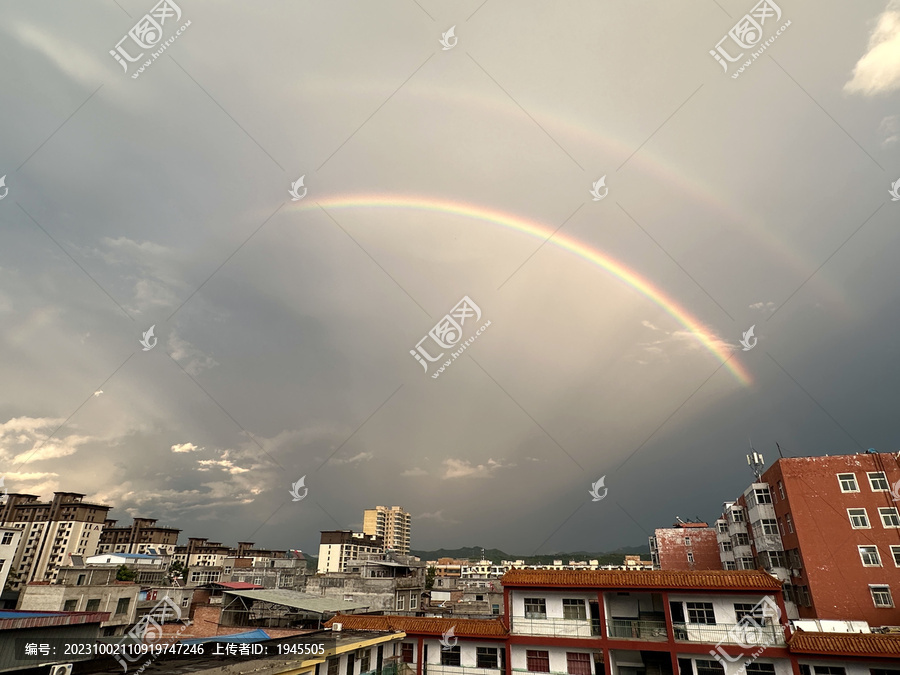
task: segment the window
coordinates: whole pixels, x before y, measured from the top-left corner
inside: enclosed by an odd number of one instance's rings
[[[729,552],[733,551],[733,546],[732,542],[728,541],[721,543],[723,553],[724,552]]]
[[[525,618],[536,619],[546,619],[546,601],[542,598],[524,598],[525,610]]]
[[[581,599],[563,599],[563,618],[571,620],[586,620],[587,616],[586,615],[585,602]]]
[[[190,597],[184,597],[181,602],[181,606],[182,608],[186,608],[189,606],[190,602]]]
[[[775,665],[771,663],[766,663],[754,662],[746,665],[744,671],[747,675],[756,674],[769,674],[774,675],[776,672]]]
[[[811,597],[807,586],[796,586],[797,599],[797,603],[806,607],[812,607]]]
[[[900,516],[897,507],[886,507],[882,508],[879,508],[879,513],[882,523],[885,528],[900,528]]]
[[[77,605],[77,599],[71,599],[64,602],[63,611],[68,612],[76,611]]]
[[[879,556],[877,546],[858,546],[863,566],[881,566],[881,562]]]
[[[743,557],[739,559],[740,569],[745,570],[753,570],[757,568],[753,557]]]
[[[84,611],[89,612],[95,612],[99,611],[100,599],[88,599]]]
[[[776,519],[762,519],[762,526],[763,534],[768,535],[778,535],[779,533]]]
[[[893,604],[890,588],[886,585],[882,586],[870,586],[870,590],[875,607],[892,608]]]
[[[863,529],[871,527],[867,516],[867,512],[865,508],[850,508],[852,509],[847,509],[848,515],[853,529]]]
[[[484,601],[484,596],[482,595],[476,595],[475,598],[475,600],[479,602]]]
[[[867,474],[870,485],[871,491],[887,491],[890,489],[884,472],[869,472]]]
[[[338,675],[339,671],[339,657],[335,658],[329,659],[327,661],[327,675]]]
[[[693,553],[689,551],[688,553],[687,551],[687,559],[689,563],[694,563],[694,558]]]
[[[117,603],[115,615],[123,614],[127,613],[129,609],[130,603],[130,598],[120,598]]]
[[[491,647],[476,647],[476,668],[495,669],[498,667],[498,652],[497,648]]]
[[[749,546],[750,543],[748,533],[737,533],[734,538],[734,544],[738,546]]]
[[[499,615],[500,613],[500,605],[498,604],[492,604],[491,609],[492,607],[492,614],[495,615]]]
[[[785,523],[789,533],[794,533],[794,529],[791,515],[788,513],[789,514],[785,514]]]
[[[740,508],[734,508],[731,513],[732,518],[732,522],[738,523],[745,522],[743,510]]]
[[[567,673],[570,675],[592,675],[591,659],[590,654],[584,653],[566,652],[567,662]]]
[[[413,663],[414,644],[410,643],[401,643],[401,661],[404,663]],[[336,675],[336,672],[331,674],[330,663],[329,666],[329,671],[328,675]],[[335,666],[335,672],[337,669],[337,659],[334,660]]]
[[[712,603],[702,602],[687,602],[686,604],[688,615],[688,622],[698,624],[716,624],[714,611]]]
[[[856,473],[840,473],[837,475],[841,488],[841,492],[859,492],[859,487],[856,483]]]
[[[443,647],[440,654],[441,658],[441,665],[448,666],[461,666],[461,649],[458,645],[447,649]]]
[[[772,498],[768,488],[755,488],[754,491],[754,495],[757,503],[762,504],[772,504]]]
[[[10,532],[5,532],[2,537],[2,540],[0,540],[0,545],[7,545],[11,544],[13,539],[14,533]]]
[[[779,480],[777,484],[777,485],[779,492],[780,497],[783,501],[785,498],[785,494],[783,482]]]
[[[736,570],[736,565],[735,561],[725,561],[724,565],[724,569],[727,570]]]
[[[724,675],[725,671],[721,662],[713,660],[701,660],[696,660],[697,675]]]
[[[890,547],[891,553],[895,566],[900,567],[900,545],[892,545]]]
[[[741,623],[745,616],[755,620],[759,623],[763,623],[764,618],[763,609],[759,603],[755,604],[747,603],[735,603],[734,607],[737,623]]]
[[[360,655],[359,662],[360,660],[360,673],[364,673],[370,671],[370,659],[371,649],[364,649]]]
[[[727,533],[727,524],[724,522],[717,522],[717,531],[720,533]]]
[[[836,666],[821,666],[817,665],[814,667],[815,675],[846,675],[846,671],[844,667]]]
[[[684,537],[684,545],[687,546],[691,546],[691,541],[690,537]]]
[[[812,675],[811,670],[811,666],[807,664],[797,664],[799,665],[800,675]]]
[[[526,650],[526,666],[528,671],[533,672],[550,672],[549,663],[549,652],[544,650]]]
[[[396,600],[397,604],[397,610],[401,610],[399,611],[405,610],[405,595],[398,595]]]
[[[84,574],[79,574],[76,583],[76,585],[84,585],[86,579],[86,575]]]

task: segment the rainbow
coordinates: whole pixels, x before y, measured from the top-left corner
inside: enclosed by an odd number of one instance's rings
[[[574,238],[559,232],[555,234],[552,228],[516,215],[469,203],[449,201],[421,196],[393,194],[369,194],[362,193],[328,197],[311,202],[291,204],[289,208],[308,211],[319,207],[336,209],[357,208],[382,208],[405,209],[446,213],[500,226],[529,235],[540,241],[546,241],[595,265],[650,299],[696,337],[697,341],[728,369],[741,384],[746,386],[752,383],[752,378],[736,357],[732,348],[659,288],[636,272],[597,249],[593,248]]]

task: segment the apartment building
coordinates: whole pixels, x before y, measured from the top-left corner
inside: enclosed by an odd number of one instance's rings
[[[71,555],[93,555],[97,553],[101,531],[111,506],[83,502],[84,494],[70,492],[56,492],[50,502],[44,502],[36,495],[10,493],[4,504],[0,504],[0,525],[21,531],[21,539],[10,569],[11,584],[12,590],[19,590],[23,584],[33,581],[55,580],[59,567],[69,563]]]
[[[21,538],[21,530],[10,527],[0,527],[0,592],[5,589]]]
[[[780,581],[761,571],[561,571],[513,570],[504,576],[504,616],[498,619],[475,619],[357,615],[338,615],[325,625],[353,631],[394,631],[404,635],[400,647],[401,660],[419,675],[505,675],[509,673],[585,675],[875,675],[895,675],[900,651],[900,635],[794,632],[782,620],[784,613]]]
[[[267,556],[256,556],[245,554],[241,557],[236,556],[224,558],[222,580],[226,582],[240,582],[252,584],[269,589],[281,589],[302,590],[305,585],[307,562],[302,552],[298,550],[289,551],[266,551]]]
[[[134,518],[131,526],[116,526],[117,521],[108,519],[104,523],[100,536],[99,553],[120,553],[172,555],[177,545],[177,540],[181,530],[176,528],[156,526],[157,520],[148,518]]]
[[[734,502],[727,502],[716,525],[722,567],[726,569],[754,569],[760,566],[783,582],[789,618],[864,621],[873,626],[900,626],[900,460],[892,454],[870,452],[851,455],[779,459]]]
[[[383,506],[377,506],[373,509],[364,510],[363,527],[363,533],[383,539],[385,548],[392,550],[401,555],[408,555],[410,548],[411,524],[411,515],[398,506],[387,507]]]
[[[338,530],[336,531],[321,531],[317,573],[321,574],[328,572],[347,572],[347,565],[350,560],[356,560],[368,554],[380,555],[384,553],[384,545],[382,537],[372,534],[358,533],[347,530]]]
[[[656,530],[649,540],[653,569],[672,570],[713,570],[722,569],[716,529],[703,522],[686,522],[679,520],[670,528],[661,528]]]

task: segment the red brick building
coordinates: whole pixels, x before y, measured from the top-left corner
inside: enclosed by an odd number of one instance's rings
[[[684,522],[678,521],[670,528],[655,530],[654,536],[650,537],[650,549],[654,569],[669,570],[718,570],[723,568],[720,558],[716,530],[704,522]]]
[[[895,454],[875,453],[849,455],[779,459],[734,502],[726,503],[724,516],[716,522],[723,566],[729,569],[748,569],[762,567],[782,580],[790,617],[865,621],[874,626],[900,626],[900,460]]]

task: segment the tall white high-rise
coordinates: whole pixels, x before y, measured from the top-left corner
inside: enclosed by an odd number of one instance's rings
[[[408,555],[410,548],[411,515],[399,506],[377,506],[373,509],[364,510],[363,532],[368,535],[374,535],[382,539],[385,547],[403,555]]]

